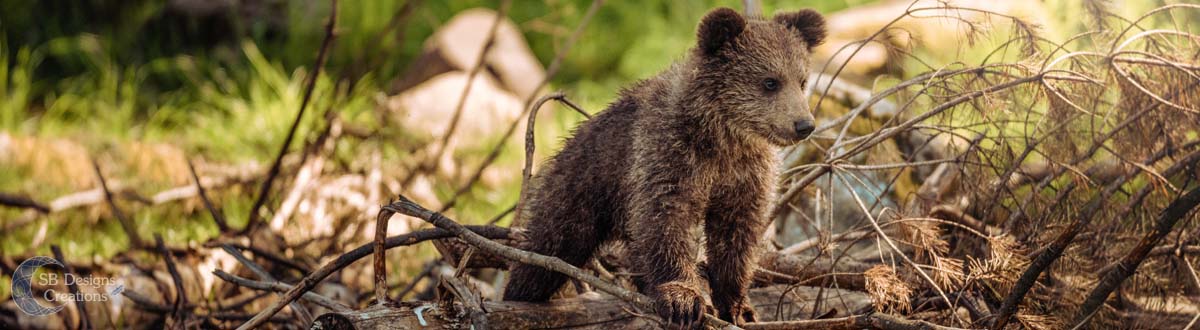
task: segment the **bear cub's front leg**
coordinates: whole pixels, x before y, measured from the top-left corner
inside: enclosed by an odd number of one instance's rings
[[[768,223],[766,213],[771,186],[768,178],[754,177],[743,181],[730,184],[734,189],[718,189],[705,217],[705,226],[707,262],[706,273],[712,293],[712,301],[720,318],[738,325],[758,320],[747,295],[756,265],[755,258],[759,240]],[[769,160],[746,161],[748,167],[769,167]]]
[[[629,227],[632,240],[631,258],[634,272],[639,274],[638,283],[643,292],[655,300],[657,314],[672,326],[695,328],[702,322],[704,314],[713,310],[705,303],[703,292],[704,282],[697,268],[697,244],[692,230],[701,224],[708,198],[708,188],[705,180],[694,175],[693,169],[680,170],[676,160],[686,156],[678,154],[679,150],[648,148],[635,158],[633,182],[640,182],[632,194]],[[653,145],[664,146],[670,143]]]

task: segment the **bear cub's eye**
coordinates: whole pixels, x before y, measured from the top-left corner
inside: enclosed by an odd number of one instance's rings
[[[766,91],[771,92],[777,91],[780,87],[780,83],[777,79],[773,78],[767,78],[763,80],[763,87]]]

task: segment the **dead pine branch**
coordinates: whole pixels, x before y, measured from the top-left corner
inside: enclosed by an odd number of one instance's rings
[[[1089,294],[1081,306],[1074,323],[1082,325],[1092,315],[1117,287],[1135,272],[1151,251],[1174,227],[1177,222],[1191,212],[1200,202],[1200,186],[1175,200],[1162,211],[1155,225],[1154,231],[1146,235],[1130,253],[1125,256],[1115,268],[1103,274],[1097,285]]]
[[[852,191],[850,194],[856,203],[867,217],[872,227],[876,233],[896,255],[899,255],[903,261],[911,266],[937,293],[947,305],[953,305],[944,291],[931,276],[918,265],[901,250],[897,247],[896,243],[884,232],[875,218],[867,207],[857,193]],[[835,173],[838,178],[847,186],[851,186],[851,184],[844,176],[839,173]],[[962,319],[957,319],[961,323],[965,323]],[[956,319],[958,314],[955,314]]]
[[[283,160],[300,124],[311,98],[321,71],[325,64],[330,46],[335,36],[335,30],[337,18],[337,0],[330,0],[330,15],[325,28],[325,36],[321,44],[312,73],[306,77],[304,84],[304,93],[295,118],[269,169],[249,214],[246,226],[242,230],[243,234],[251,232],[259,224],[260,210],[264,207],[273,182],[279,174]]]
[[[1016,311],[1018,306],[1043,272],[1049,268],[1052,263],[1061,257],[1067,246],[1072,243],[1074,239],[1092,220],[1095,211],[1101,209],[1100,204],[1108,200],[1109,196],[1127,180],[1129,176],[1125,177],[1110,185],[1091,199],[1082,209],[1084,213],[1077,216],[1076,220],[1060,233],[1050,245],[1033,259],[1028,267],[1017,280],[1012,289],[1005,298],[995,318],[991,329],[996,330],[1004,329],[1004,327]]]
[[[1009,294],[1005,298],[994,320],[992,329],[1002,329],[1016,310],[1021,301],[1044,271],[1065,252],[1066,248],[1074,239],[1077,234],[1093,220],[1093,216],[1100,208],[1101,203],[1106,202],[1111,194],[1126,182],[1132,179],[1132,174],[1125,174],[1116,179],[1083,206],[1081,214],[1047,246],[1038,250],[1036,256],[1018,279]],[[1183,157],[1176,163],[1164,171],[1161,175],[1169,176],[1200,160],[1200,150]],[[1153,185],[1147,185],[1124,207],[1119,217],[1123,217],[1136,209],[1150,192]],[[1072,181],[1060,190],[1055,203],[1050,205],[1057,207],[1063,201],[1076,186],[1076,182]],[[1148,158],[1143,164],[1151,164],[1170,154],[1170,147]],[[1041,191],[1056,174],[1048,177],[1039,184],[1035,191]],[[1106,136],[1111,136],[1114,131]],[[1147,113],[1143,111],[1138,114]]]

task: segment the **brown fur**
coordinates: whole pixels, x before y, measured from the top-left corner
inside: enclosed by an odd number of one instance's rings
[[[713,306],[721,318],[738,324],[756,319],[746,295],[754,266],[754,250],[768,221],[767,213],[774,189],[778,148],[805,139],[813,126],[803,89],[808,72],[810,50],[824,38],[824,20],[812,10],[780,14],[769,21],[745,18],[732,10],[723,7],[708,14],[700,23],[698,44],[686,58],[660,74],[625,90],[609,108],[580,126],[565,146],[534,179],[521,221],[527,223],[526,250],[558,257],[578,267],[589,261],[600,244],[611,239],[628,239],[631,264],[641,290],[657,300],[658,314],[675,325],[697,325],[705,308],[702,290],[707,278]],[[545,301],[565,283],[565,276],[534,266],[517,264],[505,293],[505,301]],[[702,225],[706,236],[707,266],[705,275],[697,269],[697,240],[691,232]],[[776,91],[766,87],[768,78],[777,80]]]

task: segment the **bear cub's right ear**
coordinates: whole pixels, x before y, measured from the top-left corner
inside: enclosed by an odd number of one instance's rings
[[[707,14],[702,20],[700,24],[698,34],[699,46],[706,55],[715,55],[725,45],[733,40],[744,31],[746,24],[745,20],[738,12],[729,8],[723,7],[714,10]]]
[[[805,41],[807,49],[810,51],[815,47],[823,43],[826,36],[826,23],[824,17],[817,12],[811,9],[805,9],[797,12],[781,13],[774,16],[773,21],[795,30],[799,33],[801,38]]]

